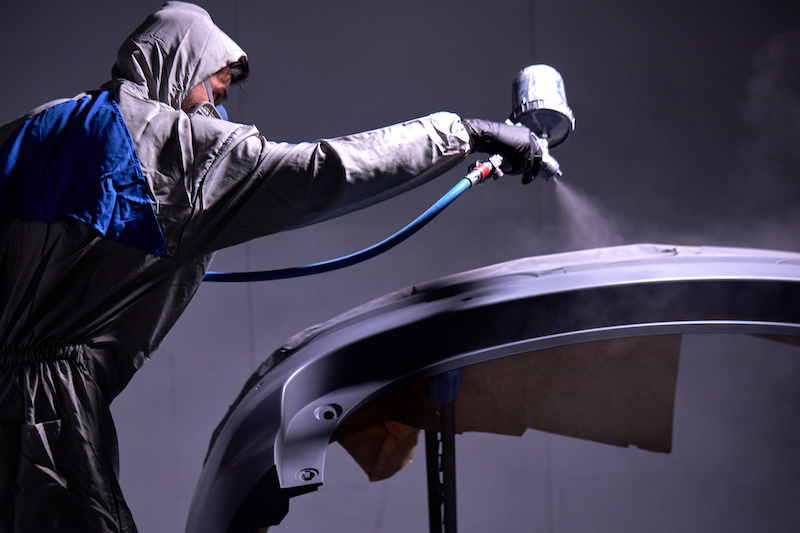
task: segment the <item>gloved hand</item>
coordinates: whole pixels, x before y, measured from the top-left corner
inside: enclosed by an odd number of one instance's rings
[[[523,183],[527,183],[533,180],[542,165],[542,152],[534,134],[527,127],[520,125],[512,125],[479,119],[463,119],[463,123],[469,135],[472,149],[481,152],[501,155],[504,161],[502,169],[504,173],[515,174],[523,174]]]

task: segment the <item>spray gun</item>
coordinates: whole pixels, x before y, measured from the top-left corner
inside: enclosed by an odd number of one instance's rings
[[[560,165],[550,154],[549,150],[561,144],[575,127],[575,118],[567,103],[563,79],[557,70],[547,65],[539,64],[529,66],[519,72],[512,83],[512,112],[507,122],[511,124],[521,124],[528,127],[534,134],[541,150],[542,164],[536,176],[547,180],[555,176],[561,176]]]
[[[528,66],[517,74],[512,86],[512,113],[506,122],[511,125],[520,124],[529,128],[538,147],[535,158],[541,161],[535,173],[523,177],[523,183],[527,183],[538,177],[547,180],[555,176],[561,176],[559,163],[550,155],[549,150],[561,144],[575,127],[575,118],[567,104],[563,81],[558,71],[547,65],[540,64]],[[496,179],[502,176],[503,157],[496,153],[486,161],[477,161],[466,176],[427,210],[405,227],[386,239],[358,252],[323,262],[276,270],[247,272],[206,272],[205,281],[236,282],[262,281],[297,277],[331,271],[355,264],[380,254],[402,242],[424,226],[471,186],[492,177]]]
[[[522,183],[528,183],[537,177],[547,180],[553,177],[562,175],[558,161],[550,155],[550,150],[564,142],[569,134],[575,127],[575,118],[567,103],[563,79],[557,70],[547,65],[539,64],[526,67],[517,74],[512,83],[512,112],[506,123],[510,125],[520,124],[529,128],[538,147],[536,158],[541,160],[536,174],[524,174]],[[490,176],[497,178],[502,176],[502,156],[492,156],[487,162],[478,161],[473,169],[473,180],[481,181]]]

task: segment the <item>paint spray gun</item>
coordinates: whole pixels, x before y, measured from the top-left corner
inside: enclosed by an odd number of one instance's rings
[[[512,84],[512,112],[506,123],[510,125],[520,124],[529,128],[538,147],[536,158],[541,160],[536,174],[529,173],[523,174],[523,183],[528,183],[537,177],[547,180],[553,177],[562,175],[558,161],[550,155],[550,150],[564,142],[569,134],[575,127],[575,118],[567,103],[563,79],[557,70],[547,65],[539,64],[526,67],[517,74]],[[501,168],[503,161],[502,156],[494,155],[487,162],[478,161],[472,171],[479,182],[489,177],[500,178],[503,174]]]
[[[529,66],[519,72],[512,83],[512,112],[507,122],[513,124],[519,123],[529,128],[535,135],[542,154],[542,167],[535,177],[549,178],[561,175],[559,163],[550,155],[549,150],[564,142],[569,134],[575,127],[575,118],[567,103],[563,79],[557,70],[547,65],[541,64]]]

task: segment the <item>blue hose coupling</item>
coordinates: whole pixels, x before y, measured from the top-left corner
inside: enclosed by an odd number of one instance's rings
[[[464,178],[469,179],[472,185],[479,184],[481,183],[490,177],[497,179],[501,178],[504,174],[501,168],[503,163],[503,158],[500,154],[495,154],[490,156],[488,161],[476,161],[469,172]]]

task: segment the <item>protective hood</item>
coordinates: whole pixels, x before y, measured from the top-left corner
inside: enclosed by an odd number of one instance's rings
[[[141,87],[144,97],[165,103],[176,109],[180,109],[180,105],[190,89],[227,65],[247,58],[246,54],[232,39],[216,26],[207,12],[198,6],[184,2],[170,1],[159,10],[149,16],[124,42],[119,50],[117,60],[112,69],[112,84],[121,80],[128,80]]]

